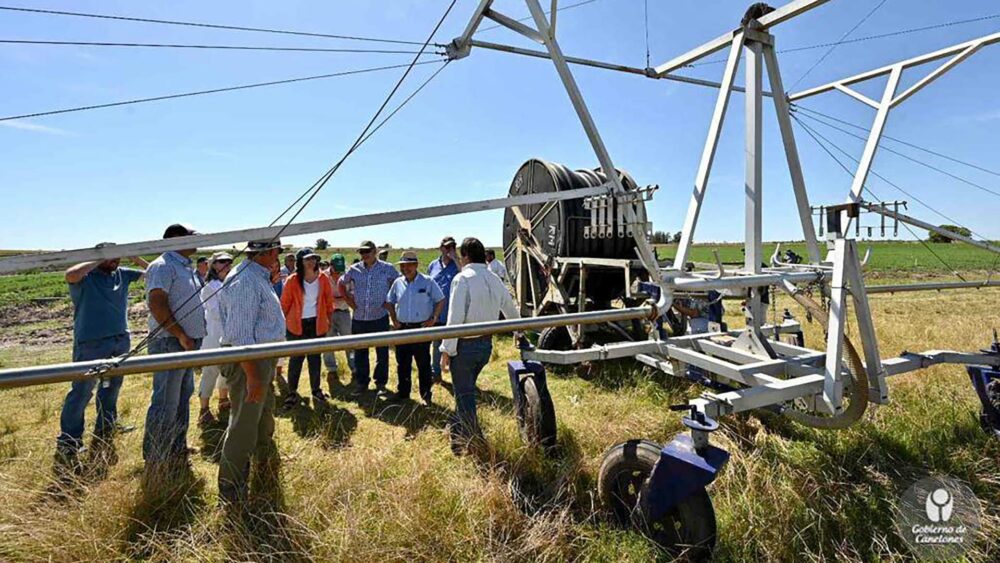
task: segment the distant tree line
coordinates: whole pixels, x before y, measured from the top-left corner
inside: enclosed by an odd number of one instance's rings
[[[669,233],[662,231],[655,231],[652,236],[652,244],[660,244],[679,243],[681,239],[682,233],[679,231],[672,235]]]
[[[971,237],[972,234],[970,230],[964,227],[947,224],[938,226],[942,229],[967,237]],[[928,241],[935,243],[950,243],[954,240],[936,232],[930,231],[929,234]]]

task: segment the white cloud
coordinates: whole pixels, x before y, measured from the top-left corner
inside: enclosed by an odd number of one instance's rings
[[[75,136],[75,133],[62,129],[36,124],[28,121],[20,120],[16,120],[14,121],[4,121],[0,122],[0,126],[27,131],[42,133],[60,136]]]

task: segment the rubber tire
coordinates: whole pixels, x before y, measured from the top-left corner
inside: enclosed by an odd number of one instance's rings
[[[537,348],[545,350],[566,351],[573,349],[571,337],[568,330],[565,326],[559,326],[557,327],[547,327],[541,331],[538,339]]]
[[[605,453],[599,473],[598,482],[599,497],[606,508],[610,510],[619,524],[635,526],[650,539],[675,557],[689,561],[706,561],[710,559],[716,543],[717,527],[715,515],[711,500],[705,489],[701,489],[688,497],[672,509],[658,522],[650,522],[645,518],[641,503],[642,492],[648,485],[648,478],[660,457],[661,447],[653,442],[645,440],[631,440],[614,446]]]
[[[520,383],[521,391],[524,401],[522,412],[518,412],[518,423],[521,436],[523,441],[530,446],[540,446],[546,449],[552,449],[557,443],[557,427],[554,406],[550,398],[543,398],[537,387],[534,377],[526,376]]]

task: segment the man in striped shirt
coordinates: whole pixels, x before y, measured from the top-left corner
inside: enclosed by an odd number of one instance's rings
[[[400,275],[392,265],[377,258],[376,247],[372,241],[363,241],[357,249],[362,261],[352,265],[343,276],[342,280],[347,290],[345,298],[353,312],[351,331],[354,335],[389,331],[389,319],[386,307],[386,296],[395,279]],[[354,356],[355,370],[354,374],[355,384],[354,394],[359,395],[368,389],[370,377],[369,349],[355,349]],[[380,394],[385,394],[388,377],[389,360],[388,347],[377,347],[374,374],[376,388]]]
[[[275,461],[277,453],[273,440],[275,399],[271,384],[276,364],[275,358],[235,363],[223,366],[222,373],[229,386],[232,406],[219,464],[218,483],[220,498],[225,504],[238,505],[247,497],[251,457],[267,471],[268,464]],[[240,346],[285,340],[285,322],[278,298],[272,287],[271,267],[278,262],[281,246],[278,240],[261,240],[248,243],[247,259],[240,263],[227,278],[220,294],[219,310],[222,322],[221,346]]]

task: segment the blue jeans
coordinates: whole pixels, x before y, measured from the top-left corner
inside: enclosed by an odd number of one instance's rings
[[[354,353],[355,375],[355,384],[366,389],[370,381],[369,348],[356,349]],[[388,383],[389,365],[389,348],[384,346],[376,348],[376,363],[374,371],[374,379],[376,386],[384,386]],[[351,331],[355,335],[389,331],[389,318],[386,316],[380,319],[368,321],[353,319]]]
[[[190,406],[189,402],[194,390],[193,368],[153,372],[153,388],[150,405],[147,413],[143,443],[143,458],[147,461],[163,461],[173,456],[185,455],[187,450],[187,434],[189,423]],[[185,351],[175,337],[153,338],[148,344],[148,354],[159,354]],[[200,349],[201,339],[195,339],[194,349]]]
[[[456,404],[456,412],[452,422],[457,423],[456,431],[467,438],[479,434],[479,428],[476,404],[477,380],[480,373],[490,360],[492,352],[492,337],[486,336],[477,338],[458,340],[457,355],[451,359],[451,371]]]
[[[57,439],[57,449],[64,451],[75,451],[82,447],[85,422],[85,412],[96,387],[96,417],[94,433],[99,436],[105,436],[112,431],[117,420],[117,401],[123,378],[119,376],[100,380],[89,378],[72,382],[71,388],[64,401],[60,418],[60,433]],[[124,354],[130,349],[130,338],[127,333],[101,339],[82,342],[74,342],[73,353],[73,361],[78,362],[110,358]]]

